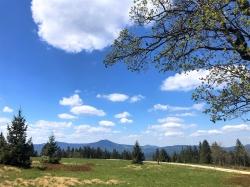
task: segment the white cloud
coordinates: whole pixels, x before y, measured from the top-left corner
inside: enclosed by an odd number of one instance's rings
[[[99,94],[98,93],[97,98],[103,98],[113,102],[123,102],[129,99],[129,96],[125,94],[117,93],[111,93],[113,94],[103,95]]]
[[[130,96],[130,101],[131,103],[135,103],[140,101],[146,98],[142,95],[136,95],[131,97]]]
[[[5,136],[7,132],[7,125],[12,121],[9,119],[4,117],[0,117],[0,134],[2,132]]]
[[[120,123],[124,124],[129,123],[133,123],[133,120],[128,118],[132,116],[131,115],[129,112],[125,111],[126,112],[119,113],[114,116],[115,118],[119,119]]]
[[[76,126],[74,129],[77,131],[75,132],[79,134],[84,133],[84,134],[87,133],[100,133],[98,132],[102,133],[106,133],[111,132],[111,129],[103,127],[95,127],[88,125],[78,125],[80,126]]]
[[[226,125],[219,129],[205,130],[199,130],[191,134],[190,136],[196,137],[197,136],[202,136],[215,135],[224,134],[224,135],[229,133],[238,132],[250,131],[250,125],[244,124],[241,124],[237,125]]]
[[[222,127],[222,130],[225,131],[229,132],[244,131],[250,131],[250,125],[244,124],[241,124],[237,125],[226,125]]]
[[[35,123],[35,127],[43,129],[45,128],[48,129],[59,129],[68,128],[72,126],[72,123],[70,122],[57,122],[42,120],[40,120]]]
[[[82,100],[78,94],[75,94],[71,96],[67,98],[68,97],[63,97],[59,102],[60,105],[67,106],[72,106],[70,107],[74,106],[78,106],[82,104]]]
[[[115,126],[115,123],[111,121],[103,120],[101,121],[99,121],[99,125],[105,127],[111,127]]]
[[[174,131],[170,132],[172,131],[168,132],[169,131],[165,132],[165,134],[164,135],[168,137],[175,136],[173,137],[180,136],[184,135],[184,133],[180,131]]]
[[[152,109],[149,109],[153,111],[159,111],[157,110],[163,111],[167,111],[169,109],[168,105],[159,104],[155,104]]]
[[[161,123],[169,123],[172,122],[181,123],[184,121],[180,118],[174,117],[168,117],[164,118],[158,119],[158,122]]]
[[[122,118],[126,118],[131,116],[131,114],[129,112],[125,111],[126,112],[119,113],[114,116],[114,117],[119,119]]]
[[[7,106],[5,106],[2,111],[6,113],[12,113],[14,110],[11,108]]]
[[[175,116],[180,117],[190,117],[195,116],[197,115],[193,112],[185,112],[183,113],[179,113],[175,114]]]
[[[33,19],[38,26],[38,34],[41,38],[43,40],[54,47],[70,52],[80,52],[84,50],[89,51],[96,50],[94,49],[100,50],[111,44],[118,35],[122,28],[129,24],[129,13],[133,0],[124,0],[120,1],[114,0],[93,0],[89,1],[85,0],[76,0],[72,1],[64,0],[32,0],[31,10],[32,10]]]
[[[214,135],[218,135],[224,133],[222,131],[215,129],[211,130],[199,130],[191,134],[190,136],[194,137],[203,136]]]
[[[8,118],[2,117],[0,117],[0,126],[5,126],[9,123],[12,121]]]
[[[70,114],[64,113],[60,114],[58,114],[58,117],[61,119],[66,119],[71,120],[72,119],[76,119],[77,117]]]
[[[87,115],[100,116],[104,116],[107,114],[102,110],[101,110],[89,105],[83,105],[79,106],[75,106],[70,110],[73,114],[78,115],[82,115],[80,114]]]
[[[156,104],[150,109],[148,110],[151,111],[169,111],[173,112],[182,111],[189,111],[191,110],[202,111],[205,105],[204,103],[197,103],[199,104],[195,104],[189,107],[175,106],[160,104]]]
[[[132,119],[124,118],[120,118],[120,123],[124,124],[133,123],[133,120]]]
[[[209,70],[205,70],[201,69],[199,71],[195,70],[185,73],[178,73],[165,79],[162,84],[161,86],[161,90],[164,91],[189,91],[194,89],[200,85],[202,84],[202,82],[201,78],[205,78],[209,73]]]

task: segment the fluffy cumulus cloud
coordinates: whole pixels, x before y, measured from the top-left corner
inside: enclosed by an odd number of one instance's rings
[[[229,132],[244,131],[250,131],[250,125],[244,124],[241,124],[237,125],[226,125],[222,127],[222,130],[225,131]]]
[[[164,118],[158,119],[158,123],[160,124],[151,125],[147,128],[146,133],[149,134],[156,134],[159,136],[171,137],[172,136],[182,136],[184,135],[184,131],[185,129],[194,127],[194,125],[192,123],[191,125],[187,124],[184,123],[183,119],[175,117],[168,117]]]
[[[69,97],[63,97],[59,102],[60,105],[66,106],[70,106],[70,112],[75,115],[81,115],[98,116],[104,116],[107,114],[103,111],[104,110],[98,109],[96,107],[89,105],[83,105],[83,102],[79,95],[77,93]],[[62,119],[74,119],[77,117],[70,114],[64,113],[63,114],[59,114],[58,117]]]
[[[196,71],[196,70],[185,73],[178,73],[165,79],[162,84],[161,86],[161,90],[164,91],[189,91],[194,89],[200,85],[201,85],[202,81],[201,78],[203,78],[209,74],[209,71],[207,70],[202,70],[203,69]]]
[[[130,101],[131,103],[135,103],[140,101],[146,98],[142,95],[136,95],[131,97],[130,96]]]
[[[63,97],[59,102],[60,105],[67,106],[77,106],[82,104],[82,100],[78,94],[75,94],[69,97]]]
[[[212,130],[199,130],[191,134],[190,136],[195,137],[201,136],[216,135],[222,134],[222,131],[214,129]]]
[[[95,107],[88,105],[80,105],[82,106],[78,106],[72,107],[70,111],[72,111],[70,112],[76,115],[83,115],[98,116],[105,116],[106,114],[103,110],[95,108]]]
[[[39,120],[34,123],[30,123],[28,126],[28,130],[27,133],[29,137],[33,137],[32,138],[35,143],[44,143],[48,140],[48,136],[52,135],[51,134],[55,135],[56,139],[60,141],[65,141],[66,137],[67,139],[68,134],[71,130],[73,126],[74,125],[70,122],[63,122],[51,121],[43,120]]]
[[[111,93],[113,94],[103,95],[99,94],[98,93],[97,98],[103,98],[113,102],[123,102],[129,99],[129,96],[125,94],[117,93]]]
[[[106,94],[108,95],[103,94],[99,94],[95,97],[100,98],[106,99],[113,102],[122,102],[129,101],[131,103],[136,103],[146,98],[144,96],[140,94],[132,96],[126,95],[128,94],[117,93],[113,93],[111,94]]]
[[[132,123],[133,123],[133,120],[128,118],[132,117],[131,116],[131,114],[129,112],[125,111],[126,112],[119,113],[114,116],[115,118],[119,119],[119,122],[123,124]]]
[[[63,114],[58,114],[58,117],[61,119],[65,119],[70,120],[78,118],[77,117],[73,115],[66,113],[61,113]]]
[[[70,52],[80,52],[84,50],[88,51],[95,50],[99,50],[111,44],[113,40],[117,37],[122,28],[129,24],[129,11],[133,1],[131,0],[124,0],[120,1],[114,0],[76,0],[72,1],[64,0],[32,0],[32,4],[31,8],[34,22],[38,25],[38,34],[42,40],[43,40],[54,47]]]
[[[111,127],[115,126],[115,123],[111,121],[103,120],[101,121],[99,121],[99,125],[105,127]]]
[[[38,128],[56,129],[68,128],[72,127],[72,123],[70,122],[60,122],[48,121],[44,120],[40,120],[36,122],[35,125]]]
[[[12,113],[14,111],[11,107],[7,106],[5,106],[2,111],[5,113]]]
[[[195,137],[196,136],[201,136],[218,135],[222,134],[225,135],[230,133],[239,132],[245,132],[250,131],[250,125],[246,124],[240,124],[236,125],[226,125],[219,129],[205,130],[199,130],[195,132],[190,135],[191,136]]]
[[[161,104],[156,104],[150,109],[148,110],[151,111],[169,111],[173,112],[184,111],[192,111],[190,110],[202,111],[205,105],[204,103],[197,103],[199,104],[195,104],[189,107],[178,106],[174,106]],[[186,115],[188,115],[187,113]]]

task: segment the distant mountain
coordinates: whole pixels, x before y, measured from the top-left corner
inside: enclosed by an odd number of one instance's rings
[[[119,144],[113,142],[108,140],[100,140],[100,141],[92,143],[73,143],[57,142],[58,146],[62,149],[67,149],[68,147],[73,148],[78,148],[88,146],[93,148],[97,148],[100,147],[101,149],[105,149],[109,151],[111,151],[114,149],[115,149],[120,152],[121,152],[124,150],[132,151],[133,145]],[[179,153],[182,149],[188,146],[189,145],[178,145],[161,147],[150,145],[141,146],[146,158],[147,159],[153,158],[152,157],[153,153],[155,152],[156,148],[162,148],[164,149],[171,155],[175,152]],[[44,144],[34,144],[34,149],[39,153],[40,153]],[[228,151],[231,151],[235,148],[233,147],[225,147],[224,149]],[[250,144],[248,144],[247,146],[246,144],[246,148],[250,153]]]

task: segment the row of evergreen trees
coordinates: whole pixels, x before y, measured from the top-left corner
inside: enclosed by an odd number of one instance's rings
[[[66,150],[62,149],[61,152],[61,156],[64,158],[85,158],[92,159],[90,158],[99,159],[117,159],[132,160],[132,153],[129,151],[125,150],[120,153],[115,149],[114,149],[111,151],[109,151],[105,149],[104,150],[99,147],[97,148],[88,147],[87,145],[87,147],[73,148],[68,147]]]
[[[243,166],[250,166],[250,158],[249,154],[242,143],[237,138],[236,145],[233,151],[228,152],[221,147],[217,142],[215,142],[210,146],[206,139],[202,143],[200,142],[198,147],[196,146],[188,146],[184,148],[178,153],[175,152],[172,156],[169,156],[164,149],[158,150],[160,149],[156,149],[155,153],[153,156],[153,160],[160,162],[170,162],[189,163],[212,164],[224,166],[226,165]]]
[[[44,160],[43,159],[44,162],[55,163],[59,163],[59,162],[62,157],[65,158],[87,158],[92,159],[90,158],[97,159],[117,159],[132,160],[134,164],[135,163],[137,164],[141,164],[145,158],[143,153],[140,147],[138,142],[136,142],[132,152],[125,150],[120,153],[115,149],[111,152],[107,150],[103,150],[100,148],[83,147],[77,148],[72,148],[68,147],[66,150],[62,149],[59,148],[56,143],[54,136],[50,136],[48,143],[45,144],[42,149],[41,154]]]

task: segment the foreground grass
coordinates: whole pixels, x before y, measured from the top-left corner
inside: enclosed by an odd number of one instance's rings
[[[59,186],[63,187],[72,186],[87,186],[96,187],[113,185],[123,187],[131,186],[134,187],[165,187],[169,186],[178,187],[193,187],[197,186],[210,187],[231,187],[235,186],[250,187],[250,175],[239,175],[217,171],[193,168],[182,166],[167,165],[163,164],[162,165],[150,164],[148,163],[141,166],[139,165],[131,165],[130,161],[117,160],[73,159],[62,159],[62,165],[60,167],[56,166],[51,166],[44,170],[42,170],[37,167],[38,163],[37,159],[34,159],[34,167],[31,169],[18,169],[0,166],[0,187],[15,186],[21,186],[20,184],[28,186]]]

